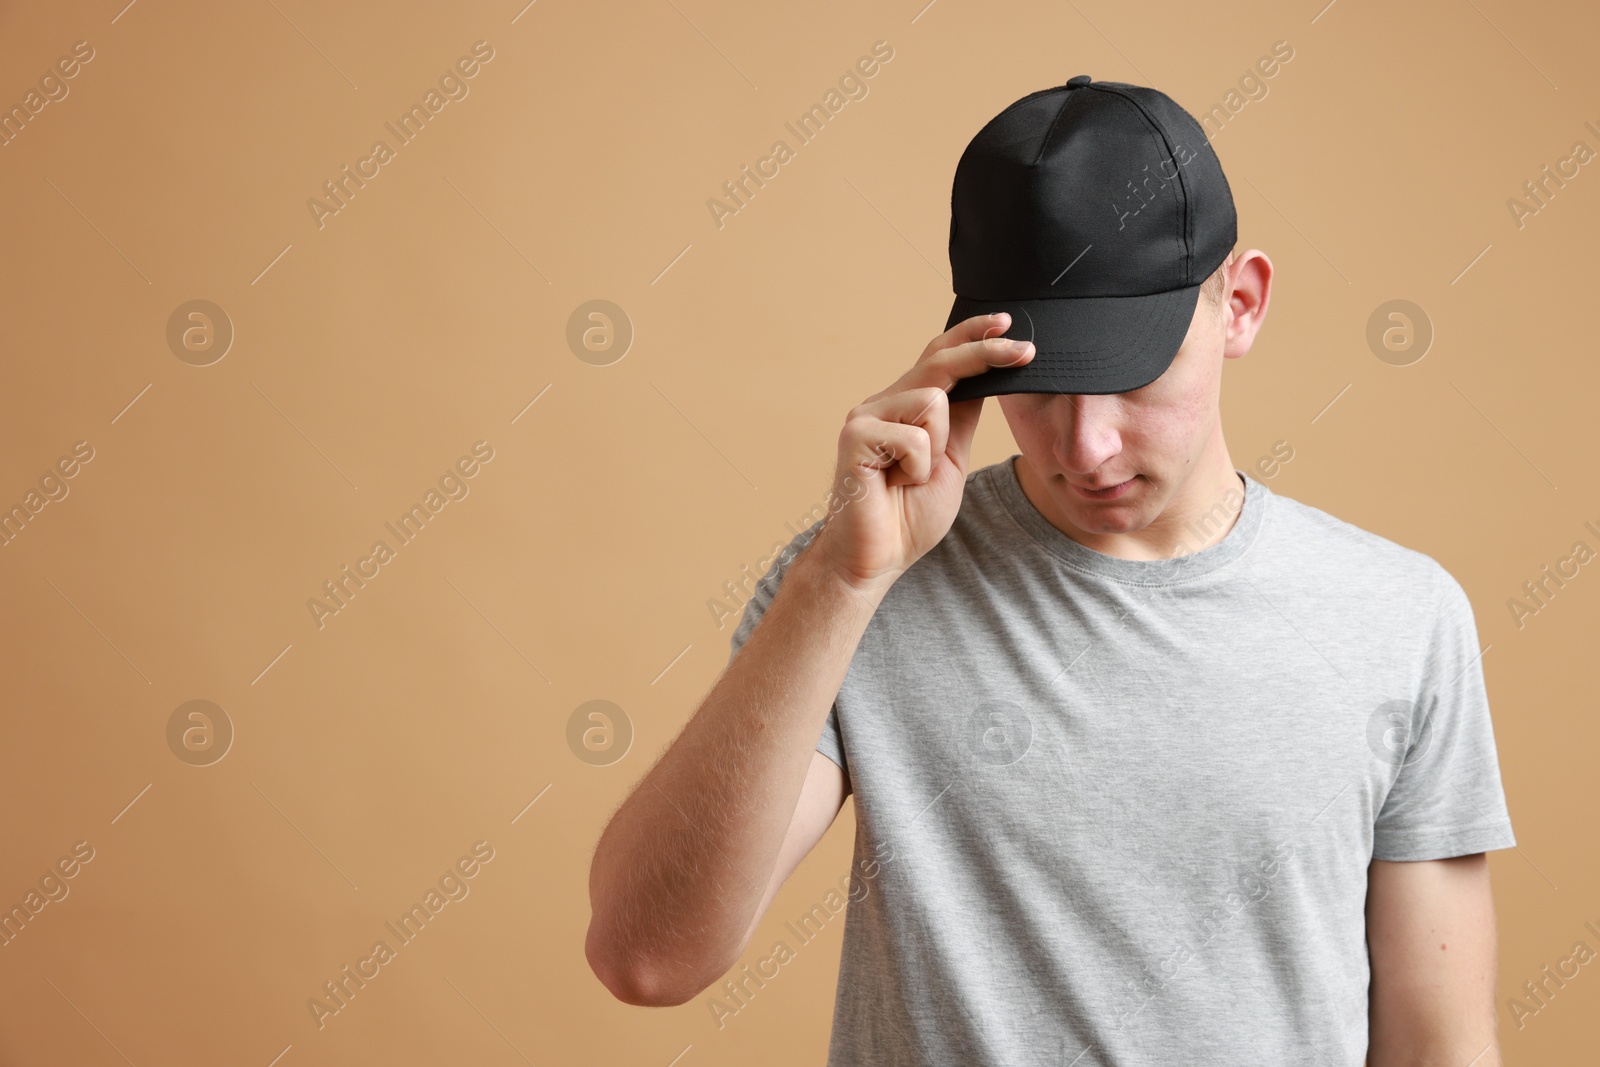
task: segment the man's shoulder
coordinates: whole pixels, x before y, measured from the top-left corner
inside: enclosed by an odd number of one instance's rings
[[[1456,581],[1438,560],[1424,551],[1408,546],[1339,517],[1323,509],[1276,490],[1270,491],[1274,543],[1282,550],[1290,552],[1306,565],[1343,574],[1347,581],[1358,583],[1404,584],[1416,593],[1436,593]]]

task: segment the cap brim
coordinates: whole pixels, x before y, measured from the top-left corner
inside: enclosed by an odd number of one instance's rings
[[[953,402],[1014,393],[1110,394],[1133,391],[1157,379],[1171,364],[1186,335],[1197,305],[1200,285],[1140,296],[1004,300],[979,300],[956,296],[945,330],[972,316],[1005,311],[1012,316],[1005,338],[1034,341],[1036,353],[1028,363],[1015,368],[994,368],[956,382],[947,396]]]

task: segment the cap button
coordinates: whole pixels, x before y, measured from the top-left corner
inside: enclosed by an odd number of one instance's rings
[[[1091,83],[1091,77],[1087,75],[1078,75],[1069,79],[1064,85],[1070,89],[1084,87]]]

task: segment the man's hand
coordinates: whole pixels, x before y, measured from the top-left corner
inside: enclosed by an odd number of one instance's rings
[[[984,398],[950,404],[946,394],[957,381],[995,367],[1017,366],[1033,358],[1034,345],[1001,338],[1011,318],[1001,313],[968,318],[932,340],[912,367],[892,385],[851,409],[839,437],[833,492],[853,503],[829,517],[810,553],[826,561],[832,571],[855,589],[880,593],[948,533],[959,508],[968,471],[970,447]],[[866,484],[862,496],[846,493],[847,478]]]
[[[1410,862],[1373,861],[1370,866],[1366,916],[1371,971],[1368,1067],[1467,1067],[1500,1067],[1495,1015],[1496,933],[1487,859],[1482,853],[1448,859]]]

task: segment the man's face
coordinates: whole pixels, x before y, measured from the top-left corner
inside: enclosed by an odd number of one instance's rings
[[[1038,481],[1046,486],[1060,513],[1077,527],[1091,534],[1117,534],[1142,529],[1159,517],[1183,486],[1220,429],[1219,398],[1228,316],[1201,295],[1185,338],[1171,365],[1158,379],[1135,391],[1108,395],[1010,394],[996,397],[1022,454]],[[1116,486],[1108,494],[1085,491]]]

